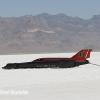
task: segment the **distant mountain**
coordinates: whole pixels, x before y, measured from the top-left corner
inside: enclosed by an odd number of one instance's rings
[[[69,52],[78,51],[81,49],[87,48],[91,48],[95,51],[100,51],[100,44],[99,46],[100,40],[100,15],[96,15],[92,18],[88,20],[86,20],[76,17],[70,17],[62,13],[57,15],[52,15],[45,13],[44,13],[34,16],[30,15],[26,15],[21,17],[8,17],[6,18],[0,17],[0,54],[15,53],[32,53],[51,52]]]

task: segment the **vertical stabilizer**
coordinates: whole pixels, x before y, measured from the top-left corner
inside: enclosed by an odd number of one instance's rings
[[[90,58],[90,51],[91,53],[92,49],[84,49],[80,51],[78,53],[72,57],[73,58],[80,61],[85,61],[87,59],[85,58]]]

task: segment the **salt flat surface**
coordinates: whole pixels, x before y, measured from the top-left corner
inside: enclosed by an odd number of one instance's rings
[[[68,99],[69,100],[99,100],[100,98],[99,91],[100,93],[100,53],[98,52],[92,52],[91,54],[91,58],[88,59],[92,64],[82,65],[78,67],[61,69],[57,68],[58,69],[49,69],[51,68],[43,69],[22,69],[4,70],[2,69],[7,63],[28,62],[38,58],[45,57],[70,57],[74,55],[76,53],[64,53],[46,54],[35,54],[17,55],[0,55],[0,90],[8,91],[9,90],[19,91],[26,90],[28,91],[28,94],[18,95],[4,94],[0,94],[0,98],[3,100],[22,100],[22,99],[26,100],[30,99],[28,100],[64,100]],[[96,65],[92,65],[94,64],[98,64]]]

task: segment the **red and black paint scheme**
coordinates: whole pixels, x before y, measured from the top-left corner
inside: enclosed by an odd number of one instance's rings
[[[73,56],[74,57],[68,58],[40,58],[35,60],[31,62],[19,63],[9,63],[4,67],[1,68],[5,69],[12,69],[27,68],[69,68],[85,64],[88,64],[89,62],[89,61],[85,59],[90,58],[90,52],[93,50],[91,49],[84,49],[82,50]]]

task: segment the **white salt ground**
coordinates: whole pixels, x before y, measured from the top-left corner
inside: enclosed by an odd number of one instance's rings
[[[98,52],[93,52],[92,51],[91,56],[88,60],[92,63],[97,65],[88,64],[86,65],[82,65],[78,67],[73,68],[59,69],[49,69],[51,68],[45,69],[19,69],[7,70],[3,70],[1,67],[5,66],[8,63],[27,62],[28,62],[41,57],[70,57],[74,55],[76,53],[72,53],[46,54],[35,54],[17,55],[0,55],[0,99],[3,100],[23,100],[21,99],[28,100],[99,100],[100,98],[100,66],[96,66],[99,65],[100,65],[100,53]],[[19,91],[23,93],[18,95],[14,94],[11,94],[11,90],[17,92]],[[8,94],[2,93],[8,91],[9,93]],[[26,94],[23,92],[21,91],[25,91],[27,92]]]

